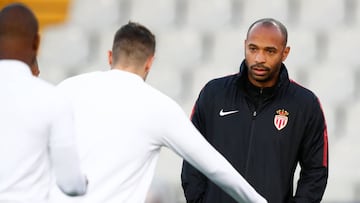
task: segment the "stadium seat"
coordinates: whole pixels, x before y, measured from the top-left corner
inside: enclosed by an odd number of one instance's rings
[[[145,0],[131,0],[131,6],[129,14],[129,20],[135,21],[145,25],[152,30],[163,30],[175,26],[177,18],[178,13],[177,6],[177,0],[151,0],[153,1]]]
[[[354,19],[353,19],[355,23],[352,25],[355,27],[360,27],[360,2],[356,0],[351,0],[347,1],[350,2],[349,7],[350,7],[352,11],[356,11],[352,14],[354,14]]]
[[[147,78],[147,83],[156,88],[170,97],[175,100],[178,101],[181,99],[181,95],[183,86],[182,79],[182,74],[181,69],[175,66],[167,65],[168,66],[163,66],[159,65],[156,61],[157,60],[156,58],[152,68],[152,69]]]
[[[246,38],[247,29],[242,29],[222,29],[214,33],[213,45],[211,49],[211,52],[208,58],[208,63],[210,63],[214,66],[223,67],[238,67],[244,58],[244,42]]]
[[[304,68],[309,67],[310,69],[314,68],[308,65],[315,63],[314,62],[318,61],[318,52],[320,51],[318,48],[317,33],[313,31],[307,29],[295,28],[289,28],[288,31],[288,46],[290,46],[290,52],[285,62],[289,68],[304,67]],[[308,71],[310,70],[305,70]]]
[[[360,149],[358,145],[360,139],[355,140],[350,137],[352,136],[346,136],[341,139],[338,139],[332,142],[329,155],[330,155],[329,166],[329,177],[327,189],[325,199],[331,200],[333,202],[353,202],[354,199],[356,199],[356,187],[360,182],[360,162],[354,160],[354,156],[358,156],[360,153]],[[355,135],[358,137],[359,134]]]
[[[51,63],[47,63],[40,60],[39,59],[38,64],[40,70],[40,74],[39,77],[51,83],[52,84],[56,85],[63,80],[70,76],[63,70],[65,69],[63,66]]]
[[[84,29],[85,32],[96,32],[102,29],[106,29],[107,28],[115,25],[122,24],[128,21],[127,17],[122,15],[126,14],[125,10],[127,9],[126,4],[127,0],[73,0],[69,10],[69,23]]]
[[[304,29],[321,30],[325,30],[338,29],[338,27],[344,25],[346,12],[345,7],[345,0],[302,0],[298,2],[300,6],[299,11],[299,20],[297,26]]]
[[[351,69],[344,68],[345,64],[338,63],[336,64],[327,63],[317,64],[312,65],[311,74],[309,74],[309,79],[308,88],[314,91],[319,97],[321,101],[331,104],[342,104],[344,105],[352,99],[354,99],[355,85],[355,78]]]
[[[190,95],[189,98],[193,102],[195,102],[196,97],[197,98],[200,91],[205,85],[207,82],[215,78],[217,78],[237,73],[239,70],[239,66],[220,66],[209,63],[207,64],[203,64],[197,67],[197,68],[193,70],[192,83],[192,88],[189,90],[187,90],[188,94]]]
[[[70,74],[70,75],[78,73],[77,68],[83,66],[88,63],[90,59],[89,56],[91,51],[90,46],[90,42],[86,32],[79,28],[74,26],[65,25],[63,26],[55,26],[44,29],[42,39],[40,46],[39,55],[39,61],[44,64],[56,64],[57,66],[61,66],[66,75]]]
[[[350,136],[352,135],[354,139],[356,139],[359,141],[356,143],[360,143],[360,133],[359,122],[360,108],[360,102],[356,102],[355,104],[349,105],[346,117],[346,131],[343,132]]]
[[[346,28],[340,29],[335,30],[328,35],[328,49],[326,60],[330,62],[334,63],[340,60],[344,63],[343,69],[349,68],[360,65],[360,58],[358,52],[355,47],[360,47],[359,33],[360,35],[360,29],[355,29]]]
[[[189,29],[170,29],[165,32],[157,33],[157,48],[156,59],[162,66],[177,67],[183,69],[191,69],[195,67],[202,62],[202,51],[203,41],[202,35],[195,30]]]
[[[92,50],[92,55],[94,60],[94,64],[108,64],[108,51],[113,49],[112,48],[115,33],[120,27],[120,25],[116,26],[110,26],[107,28],[100,30],[99,31],[97,36],[98,36],[96,43],[96,48]]]
[[[289,19],[289,0],[279,0],[275,1],[259,0],[243,0],[243,4],[242,13],[240,21],[242,26],[249,27],[251,23],[261,18],[274,18],[281,21],[282,22],[286,25],[288,25]]]
[[[232,16],[232,0],[187,0],[187,13],[185,21],[186,26],[191,28],[196,29],[200,32],[205,32],[214,31],[230,25]]]

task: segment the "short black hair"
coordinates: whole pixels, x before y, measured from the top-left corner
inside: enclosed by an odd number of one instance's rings
[[[0,12],[0,37],[34,37],[38,32],[39,27],[37,19],[32,11],[28,7],[21,3],[15,3],[5,6]]]
[[[154,34],[150,33],[152,32],[144,26],[138,23],[131,22],[121,27],[116,33],[114,37],[113,45],[112,49],[113,55],[112,54],[113,60],[114,65],[119,62],[124,64],[122,65],[127,65],[131,64],[136,65],[140,65],[144,63],[148,57],[155,55],[155,45],[156,43]]]
[[[288,45],[287,44],[288,36],[287,28],[279,21],[275,19],[271,18],[264,18],[256,21],[252,24],[250,26],[247,33],[247,39],[250,32],[255,25],[260,24],[266,26],[275,26],[279,29],[282,34],[284,38],[284,46]]]

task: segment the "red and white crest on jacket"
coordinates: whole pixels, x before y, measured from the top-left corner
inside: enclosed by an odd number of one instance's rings
[[[274,123],[275,127],[279,130],[283,129],[287,124],[288,120],[288,116],[289,114],[286,110],[282,109],[280,109],[275,112],[277,113],[274,118]]]

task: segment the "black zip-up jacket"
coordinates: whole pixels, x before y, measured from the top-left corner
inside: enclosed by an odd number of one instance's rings
[[[279,78],[277,83],[274,87],[261,89],[250,84],[247,78],[247,67],[243,61],[239,73],[210,81],[202,90],[193,110],[192,121],[202,134],[240,173],[269,203],[286,203],[290,202],[305,203],[321,202],[322,197],[327,183],[328,173],[328,147],[326,123],[318,98],[309,90],[289,79],[286,67],[282,64]],[[184,162],[181,176],[182,184],[187,202],[206,203],[231,203],[235,201],[188,163]],[[296,194],[293,196],[293,182],[295,169],[299,162],[301,167],[301,174],[297,184]]]

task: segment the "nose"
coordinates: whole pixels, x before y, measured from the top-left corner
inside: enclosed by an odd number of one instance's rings
[[[266,58],[263,52],[262,51],[258,51],[260,52],[256,53],[255,60],[256,63],[262,63],[266,62]]]

